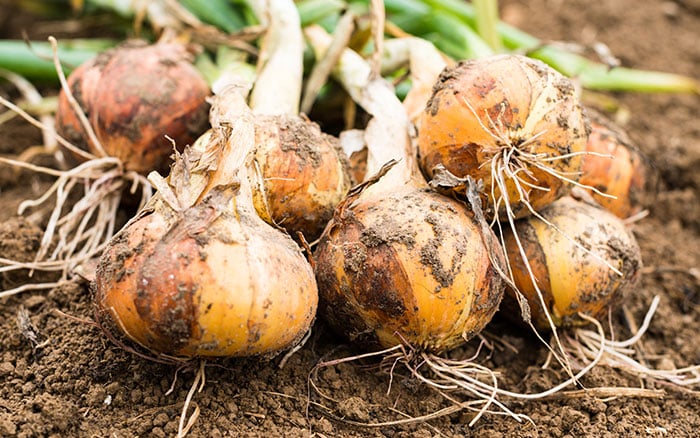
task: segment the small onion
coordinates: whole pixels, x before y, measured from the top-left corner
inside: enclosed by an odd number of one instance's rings
[[[583,185],[596,189],[600,193],[590,190],[593,199],[620,218],[627,218],[639,212],[642,207],[642,200],[648,180],[649,170],[646,165],[647,161],[639,149],[634,146],[623,130],[601,116],[591,112],[591,130],[586,149],[589,153],[584,156],[582,172],[579,182]]]
[[[581,312],[596,318],[604,316],[608,310],[622,299],[625,292],[634,287],[638,279],[642,263],[640,250],[633,235],[619,218],[602,209],[567,196],[555,201],[540,212],[545,221],[533,216],[516,221],[516,232],[522,244],[529,264],[555,326],[569,326],[581,323],[576,313]],[[508,229],[504,232],[506,252],[513,272],[513,279],[519,291],[526,297],[530,307],[532,320],[536,327],[546,329],[550,327],[532,279],[522,257],[512,230]],[[514,310],[515,299],[503,300],[510,318],[520,314]],[[508,297],[514,298],[514,291],[507,287]]]
[[[570,182],[576,179],[580,169],[589,129],[586,117],[578,99],[572,82],[542,62],[518,55],[498,55],[462,62],[444,70],[434,87],[432,95],[420,120],[418,147],[421,168],[430,180],[433,176],[433,169],[440,164],[457,177],[469,176],[484,183],[482,202],[488,215],[504,220],[508,217],[522,217],[530,214],[530,208],[537,210],[565,194],[570,189]]]
[[[208,104],[205,100],[210,93],[208,84],[191,63],[191,56],[181,44],[161,43],[150,45],[140,41],[134,41],[106,51],[78,67],[68,78],[68,86],[87,117],[106,155],[121,159],[126,170],[146,174],[152,170],[167,171],[174,145],[181,147],[194,141],[208,126]],[[56,132],[75,145],[98,156],[100,152],[90,140],[63,90],[60,94],[56,118]]]
[[[158,191],[146,208],[114,237],[99,261],[95,291],[98,310],[134,341],[152,351],[181,357],[270,355],[294,345],[308,330],[314,320],[318,297],[313,271],[296,244],[288,235],[273,228],[258,216],[253,205],[252,190],[248,183],[246,158],[252,153],[255,138],[253,117],[238,94],[229,92],[217,97],[212,115],[213,131],[178,157],[167,180],[154,179]]]
[[[336,206],[344,197],[350,187],[349,166],[346,158],[336,138],[321,132],[318,125],[299,116],[291,115],[277,115],[273,116],[260,115],[256,117],[256,143],[255,158],[259,166],[263,187],[255,192],[256,207],[261,215],[268,214],[273,222],[288,231],[293,237],[300,231],[306,240],[313,241],[317,239],[330,219]]]

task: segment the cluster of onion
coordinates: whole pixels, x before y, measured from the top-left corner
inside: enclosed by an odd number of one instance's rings
[[[467,176],[484,181],[482,200],[501,235],[504,249],[510,262],[510,277],[514,282],[508,289],[514,295],[525,294],[536,326],[553,328],[579,312],[590,312],[597,315],[636,280],[641,263],[639,250],[633,237],[620,220],[609,214],[587,211],[596,208],[580,204],[574,209],[568,200],[560,200],[576,185],[590,184],[593,158],[610,159],[609,155],[589,151],[588,146],[594,143],[588,118],[571,81],[543,63],[519,55],[500,55],[460,63],[442,72],[420,121],[419,144],[420,163],[426,175],[432,176],[440,164],[458,178]]]
[[[290,0],[251,3],[258,15],[268,22],[248,108],[242,111],[230,92],[218,97],[210,120],[215,129],[203,136],[176,161],[167,180],[153,176],[158,192],[152,203],[113,240],[103,256],[97,278],[98,306],[112,317],[125,334],[152,351],[183,356],[228,356],[272,353],[291,346],[307,331],[316,311],[316,287],[309,263],[300,258],[299,247],[290,244],[289,234],[316,239],[350,186],[346,162],[336,139],[321,132],[318,126],[298,114],[303,58],[303,38],[296,8]],[[231,141],[227,126],[235,126],[253,136],[242,141]],[[242,79],[229,71],[214,84],[215,90]],[[238,194],[220,189],[232,183],[237,170]],[[252,171],[247,173],[242,158],[250,154]],[[287,230],[283,238],[269,225]],[[124,256],[130,247],[143,249]]]

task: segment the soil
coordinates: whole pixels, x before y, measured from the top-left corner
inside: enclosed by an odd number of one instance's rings
[[[641,387],[663,390],[663,397],[628,397],[618,390],[604,396],[594,393],[568,393],[542,400],[523,402],[506,401],[509,408],[532,420],[519,422],[510,417],[486,414],[470,428],[474,413],[466,410],[406,425],[366,427],[351,422],[374,423],[434,413],[450,404],[435,391],[397,370],[393,379],[362,362],[323,367],[312,375],[323,397],[308,384],[314,366],[321,361],[358,354],[317,321],[310,340],[280,368],[281,360],[239,359],[207,363],[204,388],[193,395],[191,407],[199,412],[189,436],[450,437],[553,436],[695,436],[700,428],[700,396],[697,390],[642,379],[609,367],[597,367],[580,381],[581,387]],[[193,382],[195,368],[148,361],[110,342],[94,324],[89,288],[76,280],[49,291],[25,292],[0,301],[0,436],[69,436],[157,437],[176,436],[181,409]],[[655,295],[661,301],[650,328],[637,346],[652,365],[665,368],[700,364],[700,196],[700,133],[698,96],[661,94],[607,93],[604,97],[620,105],[615,119],[626,127],[632,140],[648,155],[659,177],[656,194],[647,200],[648,216],[630,225],[642,248],[645,268],[640,284],[611,316],[612,328],[619,339],[631,335],[628,313],[638,325]],[[502,1],[503,19],[546,40],[608,45],[623,65],[698,76],[700,8],[695,0],[619,0],[612,2],[546,0],[520,1]],[[503,384],[517,391],[539,391],[566,378],[556,367],[542,368],[548,352],[535,337],[496,318],[487,329],[491,336],[516,349],[498,348],[479,362],[503,374]],[[1,166],[0,171],[0,256],[30,260],[42,235],[35,224],[15,215],[20,201],[41,196],[51,179]],[[37,130],[17,120],[0,125],[0,153],[8,157],[42,141]],[[23,27],[35,38],[42,28],[31,21],[0,12],[4,38],[18,36]],[[0,285],[4,289],[28,281],[19,274],[2,274]],[[471,354],[476,343],[451,353],[455,358]],[[0,89],[3,96],[17,97],[6,83]],[[30,281],[48,281],[37,274]]]

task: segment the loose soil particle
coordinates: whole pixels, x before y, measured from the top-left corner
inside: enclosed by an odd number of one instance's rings
[[[600,400],[590,397],[509,403],[511,409],[530,416],[534,424],[486,414],[472,429],[466,425],[474,415],[466,411],[414,425],[363,429],[338,420],[384,421],[400,419],[399,411],[415,416],[434,412],[447,404],[438,395],[397,369],[388,394],[389,377],[372,369],[348,364],[319,369],[314,381],[329,399],[309,390],[308,378],[318,361],[358,354],[317,322],[310,340],[279,369],[279,358],[268,362],[255,359],[224,360],[208,366],[206,386],[193,397],[200,411],[190,437],[250,436],[416,437],[445,435],[450,437],[623,436],[695,436],[700,427],[700,398],[697,393],[647,381],[644,386],[666,390],[664,399],[621,398]],[[193,379],[192,370],[150,362],[112,345],[89,320],[94,316],[87,286],[71,282],[48,292],[25,293],[0,301],[0,436],[70,436],[163,437],[176,435],[179,413]],[[652,365],[681,366],[700,363],[700,280],[690,271],[700,266],[699,127],[700,100],[695,96],[629,94],[612,95],[630,115],[624,124],[634,142],[649,156],[660,177],[659,194],[646,205],[651,215],[632,225],[643,252],[645,270],[638,288],[630,293],[626,304],[638,324],[655,294],[662,298],[651,328],[640,345]],[[504,19],[544,39],[607,44],[626,66],[663,70],[698,75],[700,14],[696,1],[649,0],[641,8],[638,1],[590,2],[582,0],[502,1]],[[503,386],[522,391],[539,391],[565,378],[560,371],[540,368],[548,354],[535,338],[497,316],[487,330],[518,350],[498,349],[484,364],[503,373]],[[21,200],[39,196],[46,187],[46,178],[23,172],[17,178],[7,166],[0,167],[0,222],[17,225],[9,234],[0,232],[1,247],[9,248],[7,239],[19,232],[26,232],[27,243],[35,233],[12,216]],[[41,140],[36,131],[17,121],[0,126],[0,153],[17,153]],[[5,5],[0,9],[1,37],[18,37],[24,27],[33,39],[44,39],[46,25],[18,15]],[[638,379],[608,368],[597,368],[580,382],[585,386],[639,386]],[[44,345],[35,348],[16,326],[19,308],[25,307]],[[618,339],[630,334],[621,311],[611,316]],[[0,257],[27,257],[27,245],[21,244]],[[450,354],[457,358],[472,354],[476,345],[471,344]],[[10,87],[2,83],[0,91],[6,97]]]

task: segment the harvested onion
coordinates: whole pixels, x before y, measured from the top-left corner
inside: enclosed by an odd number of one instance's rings
[[[293,237],[301,233],[307,241],[314,241],[319,237],[332,214],[335,207],[343,198],[350,187],[349,165],[337,139],[321,132],[319,126],[299,114],[299,105],[303,68],[303,36],[297,9],[292,0],[258,0],[251,3],[261,18],[269,20],[261,52],[264,61],[253,89],[250,101],[251,108],[256,114],[256,144],[255,157],[259,172],[259,186],[255,193],[255,204],[260,215],[270,222],[283,228]]]
[[[567,196],[555,201],[540,212],[543,220],[533,216],[516,221],[515,231],[522,245],[543,300],[555,326],[572,326],[582,321],[576,315],[581,312],[595,318],[601,317],[622,298],[625,292],[633,287],[638,279],[642,263],[640,250],[633,235],[619,218],[602,209]],[[508,229],[504,232],[506,252],[512,269],[514,282],[518,289],[527,298],[534,326],[544,329],[550,328],[545,311],[527,267],[524,263],[512,229]],[[514,298],[516,293],[508,287],[509,297]],[[515,300],[505,300],[507,306],[511,306]],[[520,313],[509,311],[511,317]]]
[[[578,175],[589,129],[587,120],[571,81],[541,62],[520,55],[497,55],[484,58],[461,62],[444,70],[434,88],[433,93],[421,118],[418,140],[418,151],[422,170],[431,179],[434,169],[439,163],[457,177],[469,176],[484,183],[482,201],[487,215],[501,220],[526,216],[533,210],[537,210],[565,194]]]
[[[167,170],[174,145],[181,147],[194,141],[208,126],[208,104],[205,100],[210,93],[208,84],[191,63],[191,56],[181,44],[161,43],[150,45],[137,40],[104,52],[75,69],[68,79],[68,85],[88,119],[93,130],[106,155],[120,159],[126,170],[138,172],[144,175],[153,170]],[[99,157],[104,155],[98,146],[90,140],[64,91],[59,94],[59,102],[56,116],[56,128],[58,133],[75,145]]]
[[[488,241],[464,204],[431,190],[421,176],[414,159],[407,114],[391,88],[381,77],[374,79],[369,66],[354,52],[345,50],[336,69],[336,76],[358,103],[373,116],[365,131],[369,154],[366,181],[355,188],[339,206],[321,238],[315,252],[315,270],[321,298],[319,312],[333,329],[352,340],[367,346],[392,347],[405,344],[433,353],[448,350],[463,343],[481,331],[496,311],[502,296],[503,283],[491,264],[491,256],[500,257],[499,248],[488,246]],[[323,52],[329,43],[327,34],[320,28],[309,27],[306,34],[316,52]],[[384,165],[392,160],[399,160],[394,166]]]
[[[130,338],[151,351],[177,356],[239,356],[272,354],[294,345],[307,331],[314,320],[317,303],[317,288],[311,267],[290,237],[267,224],[256,214],[247,177],[250,158],[255,139],[253,116],[238,93],[228,89],[215,100],[212,116],[213,131],[204,136],[178,157],[167,180],[151,177],[159,190],[144,210],[115,236],[100,259],[96,284],[96,303],[101,314],[105,314]]]
[[[344,197],[350,187],[350,180],[347,159],[340,148],[338,140],[334,137],[323,133],[317,124],[296,115],[285,115],[265,116],[261,115],[256,118],[256,141],[255,158],[258,163],[262,178],[262,187],[255,191],[256,207],[261,214],[269,214],[273,223],[282,227],[293,236],[300,231],[306,240],[313,241],[317,239],[330,219],[336,206]]]
[[[649,174],[645,158],[639,150],[632,143],[623,130],[596,113],[590,112],[591,118],[591,130],[586,149],[588,153],[584,157],[582,173],[579,181],[581,185],[590,187],[598,191],[589,190],[592,197],[602,206],[617,216],[623,218],[627,218],[639,212],[642,207],[642,199],[648,179]]]

